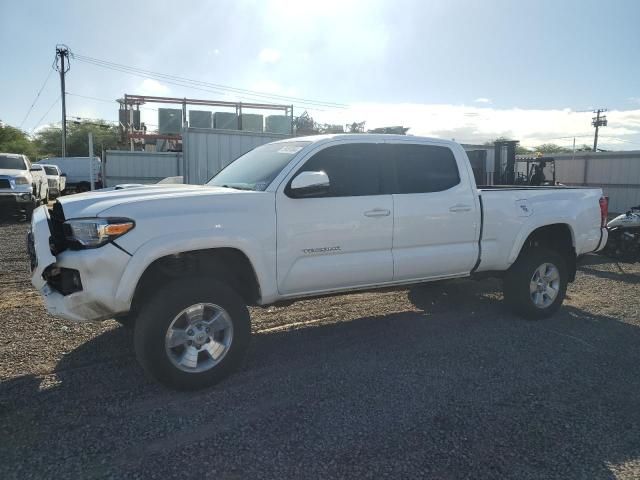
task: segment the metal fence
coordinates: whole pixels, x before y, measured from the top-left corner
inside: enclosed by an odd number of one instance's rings
[[[606,195],[609,196],[609,208],[611,212],[621,213],[636,205],[640,205],[640,151],[628,151],[624,152],[578,152],[574,154],[551,155],[555,158],[556,180],[561,183],[568,185],[575,185],[601,187]]]
[[[104,167],[104,174],[105,186],[113,186],[126,183],[141,183],[146,184],[155,183],[166,177],[182,175],[183,169],[182,153],[178,152],[154,152],[132,151],[118,151],[110,150],[106,152]]]
[[[284,139],[287,135],[241,131],[188,128],[182,131],[183,144],[184,166],[186,180],[185,183],[196,184],[203,184],[224,167],[243,154],[260,145],[274,141]]]

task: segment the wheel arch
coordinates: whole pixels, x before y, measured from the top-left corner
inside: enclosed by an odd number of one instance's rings
[[[139,277],[135,285],[131,299],[130,311],[134,313],[138,310],[143,300],[163,285],[180,278],[207,277],[223,281],[232,287],[243,299],[247,305],[257,305],[261,297],[261,290],[256,272],[248,256],[241,250],[231,247],[218,247],[180,252],[160,256],[149,263]]]
[[[566,262],[569,275],[569,281],[574,281],[576,273],[576,262],[577,258],[575,246],[575,234],[571,224],[564,222],[559,222],[540,226],[531,230],[526,236],[522,236],[523,240],[518,244],[512,253],[510,260],[513,262],[521,255],[529,249],[536,247],[542,247],[550,249],[557,252],[562,255]]]

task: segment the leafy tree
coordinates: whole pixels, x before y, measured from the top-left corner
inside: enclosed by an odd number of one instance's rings
[[[314,120],[308,113],[309,112],[305,111],[299,116],[294,119],[294,124],[295,130],[297,135],[312,135],[320,133],[318,124]]]
[[[534,153],[548,154],[555,153],[570,153],[572,150],[568,148],[557,145],[558,144],[549,143],[547,144],[543,144],[538,146],[533,149]]]
[[[93,137],[94,151],[98,154],[101,148],[108,149],[113,149],[118,146],[119,138],[119,134],[118,127],[101,120],[95,121],[67,122],[67,139],[66,143],[67,151],[67,156],[88,156],[88,136],[89,132],[93,132]],[[61,145],[62,131],[61,127],[56,126],[52,126],[44,129],[36,134],[35,142],[41,156],[61,156]]]
[[[25,154],[32,160],[36,160],[37,151],[35,146],[27,134],[21,130],[12,126],[6,125],[0,123],[0,152],[7,153]]]
[[[364,122],[354,122],[345,126],[348,128],[346,129],[348,133],[362,133],[365,131],[365,127],[366,121],[362,121]]]

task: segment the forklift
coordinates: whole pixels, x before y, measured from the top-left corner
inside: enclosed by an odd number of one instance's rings
[[[510,185],[547,186],[556,184],[555,160],[553,157],[543,156],[526,157],[516,158],[516,148],[519,141],[507,140],[495,141],[494,160],[494,172],[493,185]],[[506,146],[506,154],[503,159],[503,152]]]
[[[517,172],[516,184],[535,186],[548,186],[557,184],[556,180],[555,161],[553,157],[538,156],[538,157],[517,158],[516,164],[526,164],[526,173]]]

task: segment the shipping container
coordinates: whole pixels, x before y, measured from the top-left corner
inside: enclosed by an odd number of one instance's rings
[[[182,109],[160,108],[158,110],[158,134],[180,134],[182,127]]]
[[[208,129],[212,128],[212,112],[208,111],[189,110],[189,126],[193,128],[204,128]]]
[[[238,115],[234,113],[226,112],[214,112],[214,123],[213,127],[216,129],[234,130],[238,130]]]
[[[264,131],[263,124],[263,115],[255,114],[241,114],[240,118],[241,130],[249,132],[258,132],[260,133]]]
[[[271,133],[277,133],[286,135],[291,133],[291,117],[284,115],[271,115],[266,117],[265,122],[265,131]]]

